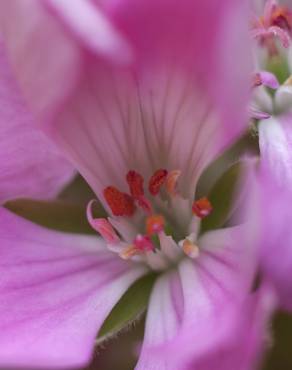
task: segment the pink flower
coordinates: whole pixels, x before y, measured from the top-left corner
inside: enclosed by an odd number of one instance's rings
[[[292,306],[291,294],[292,290],[292,278],[291,274],[292,262],[292,235],[290,225],[288,220],[291,219],[291,209],[289,205],[291,201],[292,171],[292,123],[291,52],[288,47],[291,43],[292,17],[291,6],[280,1],[267,1],[263,10],[263,16],[259,18],[258,26],[265,27],[267,33],[262,35],[258,38],[260,49],[255,55],[257,64],[264,69],[271,66],[275,60],[282,65],[280,77],[283,83],[278,85],[274,75],[266,71],[264,76],[260,74],[258,80],[262,80],[255,89],[253,105],[260,111],[268,113],[268,117],[259,117],[258,127],[260,154],[260,172],[257,176],[254,186],[254,196],[250,212],[253,223],[257,225],[257,235],[260,248],[260,262],[263,276],[274,288],[280,305],[291,310]],[[272,95],[267,87],[275,90]],[[276,43],[278,36],[282,45]],[[277,27],[277,32],[270,32]],[[267,54],[262,52],[268,50]],[[286,65],[286,69],[282,66]]]
[[[14,0],[0,4],[2,28],[10,58],[22,90],[33,112],[44,122],[43,129],[67,155],[88,182],[109,213],[108,219],[97,219],[92,214],[93,201],[88,206],[87,214],[90,223],[103,237],[76,236],[48,231],[15,217],[5,210],[0,210],[2,277],[0,312],[1,316],[0,359],[5,365],[40,366],[81,366],[89,360],[97,333],[113,306],[136,279],[154,270],[159,275],[152,290],[147,316],[144,343],[136,369],[172,369],[172,356],[161,358],[154,363],[147,349],[169,342],[180,330],[198,325],[198,335],[209,349],[214,348],[214,340],[208,340],[205,330],[212,321],[225,317],[230,306],[240,307],[249,294],[255,271],[254,250],[248,247],[241,248],[237,241],[244,235],[240,226],[200,233],[201,220],[212,212],[212,204],[204,197],[193,201],[198,180],[203,170],[244,128],[246,106],[249,93],[249,56],[245,4],[241,1],[149,0],[145,1],[115,0],[97,3],[74,0],[74,6],[67,0],[28,1]],[[199,358],[200,347],[191,353]],[[243,36],[240,44],[236,39],[239,33]]]
[[[278,117],[272,117],[269,119],[261,122],[259,127],[261,156],[261,170],[257,177],[255,185],[255,197],[251,211],[253,214],[252,221],[258,225],[258,240],[260,248],[260,258],[262,271],[266,280],[275,288],[275,292],[278,297],[280,305],[290,310],[292,309],[292,302],[291,298],[292,288],[292,278],[291,274],[292,262],[292,234],[289,220],[292,216],[290,204],[292,197],[291,187],[292,183],[292,167],[291,144],[292,134],[291,127],[292,121],[291,113]]]

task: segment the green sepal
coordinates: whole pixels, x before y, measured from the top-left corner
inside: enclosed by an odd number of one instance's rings
[[[131,285],[111,311],[99,331],[96,344],[100,344],[104,341],[114,336],[123,329],[128,327],[142,316],[142,314],[146,311],[151,291],[158,274],[152,273],[141,278]]]
[[[11,211],[16,214],[39,225],[52,229],[67,232],[78,233],[97,234],[90,226],[87,220],[85,206],[78,204],[69,203],[61,200],[45,201],[29,199],[19,199],[6,202],[4,206]]]
[[[269,61],[267,64],[266,70],[267,70],[274,74],[277,78],[280,84],[283,84],[289,77],[291,75],[287,59],[282,57],[276,56],[274,57],[269,59]]]
[[[230,167],[217,181],[208,194],[208,198],[212,205],[213,209],[210,215],[203,219],[201,225],[201,232],[205,232],[209,230],[217,229],[223,226],[228,219],[234,209],[233,208],[233,204],[236,193],[242,173],[243,167],[243,162],[238,162]]]

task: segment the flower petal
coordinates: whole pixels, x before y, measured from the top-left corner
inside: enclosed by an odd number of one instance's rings
[[[287,182],[279,182],[279,178],[273,177],[273,173],[266,171],[262,171],[253,186],[253,195],[250,206],[249,215],[251,222],[254,226],[254,236],[259,248],[260,264],[264,279],[268,281],[274,288],[281,306],[286,309],[292,310],[292,277],[291,273],[292,265],[292,235],[290,221],[292,217],[292,211],[290,205],[292,201],[291,183]]]
[[[93,2],[85,2],[82,0],[74,0],[74,6],[67,0],[45,0],[49,7],[67,26],[77,38],[83,44],[98,55],[103,55],[116,61],[119,57],[121,62],[129,61],[131,57],[131,50],[127,44],[109,21],[94,4]]]
[[[170,352],[154,359],[151,355],[151,350],[167,348],[173,341],[180,349],[180,344],[175,339],[188,337],[189,343],[185,339],[188,349],[182,350],[186,357],[191,356],[197,360],[209,351],[215,351],[218,345],[225,339],[226,325],[231,325],[230,315],[234,307],[238,307],[248,297],[255,272],[255,259],[247,244],[243,247],[238,241],[244,234],[244,229],[240,227],[235,227],[206,233],[198,242],[201,255],[195,260],[185,259],[179,264],[178,271],[163,275],[156,283],[150,300],[146,323],[146,331],[141,356],[138,363],[137,369],[147,369],[151,366],[155,369],[178,369],[177,358],[183,359],[172,346],[173,358]],[[225,324],[212,337],[208,330],[222,319]],[[192,342],[197,339],[195,344]]]
[[[97,68],[96,64],[87,69],[87,76],[79,87],[70,103],[59,117],[51,131],[53,138],[68,154],[97,194],[103,200],[102,192],[105,187],[113,185],[124,191],[128,191],[126,175],[129,170],[141,171],[147,182],[156,169],[163,168],[170,170],[180,169],[182,173],[181,177],[186,188],[180,190],[187,195],[194,193],[196,181],[204,168],[215,156],[218,152],[217,142],[220,128],[216,114],[194,88],[191,81],[181,76],[180,71],[166,71],[161,69],[154,71],[151,86],[141,75],[137,81],[129,70],[114,70],[106,66]]]
[[[29,0],[25,3],[20,0],[14,0],[0,3],[0,25],[13,67],[23,92],[29,104],[42,121],[53,118],[76,86],[85,59],[91,59],[90,51],[94,57],[98,55],[112,59],[123,61],[129,58],[129,48],[126,43],[106,18],[102,14],[93,2],[76,0],[73,7],[70,1],[61,1],[47,0],[43,1]]]
[[[0,306],[0,362],[2,366],[41,367],[74,367],[83,366],[90,358],[98,330],[114,305],[129,286],[145,272],[145,268],[138,265],[134,266],[118,259],[106,251],[102,242],[97,237],[81,236],[49,231],[22,219],[0,208],[0,245],[1,261],[0,265],[1,275],[0,291],[1,295]]]
[[[180,297],[175,296],[179,293],[179,288],[181,291],[179,276],[175,271],[171,273],[165,274],[157,280],[151,294],[147,316],[147,320],[142,351],[140,355],[138,363],[135,368],[135,370],[169,370],[173,369],[172,364],[172,359],[168,357],[152,358],[147,350],[147,346],[155,346],[171,339],[177,333],[180,320],[180,314],[181,308],[175,306],[175,302],[173,299],[178,300]]]
[[[259,127],[259,142],[260,146],[262,167],[266,170],[270,172],[281,185],[290,184],[291,186],[292,178],[292,114],[276,118],[274,117],[260,122]]]
[[[8,63],[2,43],[0,42],[0,149],[1,164],[0,179],[0,203],[8,199],[24,196],[28,197],[31,196],[44,198],[48,198],[53,196],[72,179],[74,173],[73,169],[62,156],[59,152],[49,141],[42,132],[36,129],[33,125],[34,121],[21,98],[17,85],[13,78],[10,67]]]
[[[250,47],[248,28],[248,11],[247,2],[242,1],[218,0],[208,0],[203,3],[190,0],[179,1],[175,0],[143,0],[138,3],[134,0],[118,0],[103,1],[105,10],[124,33],[134,46],[138,63],[147,69],[149,64],[155,62],[160,63],[160,59],[174,63],[181,63],[186,68],[194,69],[200,82],[207,85],[216,102],[220,105],[221,110],[228,107],[228,112],[223,122],[227,127],[229,138],[236,133],[243,122],[241,118],[248,94],[247,79],[251,64],[249,59]],[[241,36],[240,46],[236,35],[237,31]],[[236,111],[237,113],[233,118],[233,126],[231,117]],[[238,87],[243,95],[239,94]],[[231,107],[235,107],[233,113]]]
[[[269,337],[268,322],[274,309],[275,304],[273,296],[266,286],[256,293],[252,294],[243,301],[241,305],[229,306],[224,314],[210,321],[205,328],[205,340],[208,344],[204,350],[204,338],[196,331],[196,327],[189,327],[187,331],[180,337],[176,338],[175,344],[180,355],[177,360],[181,369],[186,370],[196,369],[197,370],[231,370],[235,369],[242,370],[248,370],[257,369],[266,348],[270,343]],[[192,340],[194,337],[199,338],[199,342],[203,342],[198,344],[202,351],[198,351]],[[187,354],[188,350],[190,355]]]

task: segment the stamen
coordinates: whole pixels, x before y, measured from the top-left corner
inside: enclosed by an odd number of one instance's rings
[[[121,192],[116,188],[112,186],[108,186],[110,187],[105,188],[103,192],[106,200],[114,215],[117,216],[131,216],[133,215],[135,211],[135,207],[133,198],[127,194]]]
[[[203,218],[207,216],[211,213],[213,209],[211,204],[207,197],[203,197],[193,203],[192,210],[194,214],[200,218]]]
[[[105,240],[107,242],[111,244],[115,244],[119,242],[121,240],[120,239],[113,228],[111,224],[105,219],[101,218],[99,219],[95,219],[94,222],[95,228],[99,233]]]
[[[164,230],[165,222],[164,217],[161,215],[150,215],[146,220],[146,231],[147,235],[151,236],[160,232]]]
[[[179,244],[182,248],[185,254],[192,258],[195,258],[199,256],[199,248],[197,245],[187,238],[186,239],[180,242]]]
[[[134,245],[130,245],[127,247],[119,254],[121,258],[127,260],[136,255],[140,253]]]
[[[114,244],[118,243],[120,240],[119,236],[116,233],[114,229],[110,223],[106,219],[102,218],[94,218],[92,210],[93,205],[96,201],[97,200],[92,200],[88,203],[86,211],[88,221],[92,228],[99,232],[102,237],[104,238],[107,243]]]
[[[149,251],[153,251],[155,249],[154,245],[149,237],[144,235],[138,234],[135,239],[134,241],[134,245],[138,251],[143,252]]]
[[[129,186],[131,195],[135,198],[138,198],[144,195],[144,191],[143,186],[144,180],[142,176],[140,174],[133,170],[130,170],[127,175],[126,178],[127,181]]]
[[[178,180],[181,174],[181,171],[177,170],[173,170],[168,173],[166,180],[166,188],[169,195],[174,196],[177,194],[177,186]]]
[[[168,172],[167,170],[163,169],[159,169],[153,174],[149,181],[149,192],[154,196],[158,194],[162,186],[166,180],[166,179]]]

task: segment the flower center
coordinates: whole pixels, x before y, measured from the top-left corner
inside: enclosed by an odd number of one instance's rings
[[[274,2],[268,2],[264,11],[264,15],[253,21],[252,26],[252,32],[253,36],[259,40],[261,46],[266,47],[269,52],[271,56],[278,54],[278,50],[275,41],[275,37],[280,41],[283,47],[288,48],[291,42],[292,26],[292,11],[288,7],[284,6],[280,6]]]
[[[103,191],[104,198],[113,215],[107,219],[97,219],[92,216],[92,206],[94,201],[90,202],[87,209],[88,220],[93,228],[100,233],[110,250],[119,254],[121,258],[145,262],[152,268],[156,270],[164,269],[175,263],[184,255],[194,258],[198,256],[199,248],[196,242],[201,219],[209,215],[212,210],[212,205],[206,197],[197,200],[185,199],[179,192],[179,182],[181,171],[177,170],[168,171],[164,169],[158,169],[151,175],[146,188],[143,176],[134,170],[130,170],[126,175],[126,180],[130,193],[123,192],[113,186],[106,187]]]

